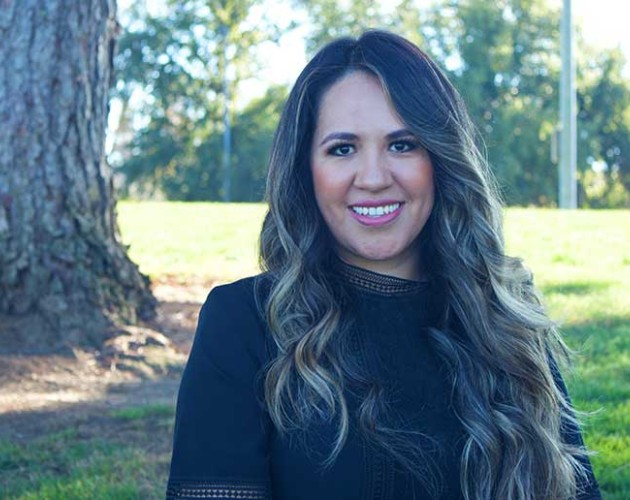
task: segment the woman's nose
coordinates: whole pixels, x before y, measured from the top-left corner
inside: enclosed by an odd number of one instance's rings
[[[375,191],[384,189],[392,183],[392,178],[387,159],[381,152],[364,152],[358,159],[357,170],[354,181],[354,185],[360,189]]]

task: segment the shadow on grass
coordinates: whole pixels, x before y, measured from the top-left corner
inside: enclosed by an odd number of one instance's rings
[[[180,380],[179,373],[163,378],[126,383],[113,384],[98,397],[75,402],[61,402],[42,409],[8,411],[0,414],[0,441],[12,441],[20,443],[26,443],[69,428],[81,428],[85,436],[104,436],[112,433],[105,432],[108,425],[114,423],[114,417],[133,421],[132,415],[143,413],[136,408],[174,408]],[[116,434],[116,425],[111,430]],[[129,408],[136,409],[127,413]]]
[[[576,369],[567,380],[571,390],[571,396],[582,404],[586,403],[590,409],[604,408],[606,412],[610,412],[619,405],[627,405],[630,400],[630,313],[606,316],[600,315],[592,315],[583,321],[562,326],[562,335],[574,352],[573,360]],[[630,427],[627,423],[625,427],[615,428],[615,433],[626,436],[622,439],[629,439]],[[600,434],[604,430],[599,428]]]
[[[600,331],[606,329],[611,329],[630,328],[630,311],[626,314],[603,314],[599,312],[595,313],[590,312],[580,321],[574,321],[568,326],[563,328],[563,330],[578,330],[587,329],[595,331]]]
[[[0,488],[3,498],[113,498],[163,498],[165,490],[171,451],[172,429],[179,378],[164,378],[155,380],[113,385],[98,399],[70,404],[63,404],[51,409],[0,414]]]
[[[580,391],[585,393],[580,398],[588,400],[595,400],[622,401],[630,398],[630,314],[628,315],[614,315],[606,317],[590,317],[582,322],[565,325],[561,328],[561,334],[574,353],[573,359],[577,369],[581,373],[582,381]]]
[[[175,402],[183,367],[193,338],[197,317],[201,304],[195,295],[189,293],[185,285],[169,284],[169,289],[163,291],[156,318],[139,326],[122,327],[96,350],[75,348],[64,351],[49,349],[31,349],[32,343],[17,337],[0,355],[0,498],[163,498],[170,459]]]
[[[596,281],[580,281],[578,282],[573,282],[559,283],[542,286],[541,289],[545,295],[559,294],[560,295],[575,295],[580,296],[602,292],[609,288],[612,284],[608,282]]]
[[[562,335],[570,341],[581,343],[587,341],[602,351],[613,351],[620,356],[624,353],[630,353],[630,313],[628,314],[618,314],[604,315],[600,314],[590,315],[583,320],[561,326]]]

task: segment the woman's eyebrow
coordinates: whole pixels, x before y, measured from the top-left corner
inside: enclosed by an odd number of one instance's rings
[[[388,140],[394,140],[403,138],[411,136],[415,136],[414,135],[410,130],[406,129],[400,129],[390,133],[386,136]]]
[[[354,141],[358,139],[358,136],[355,134],[347,132],[332,132],[324,137],[324,138],[319,145],[321,146],[330,141],[335,140],[341,140]],[[387,140],[394,140],[415,135],[407,129],[400,129],[395,131],[391,132],[386,135]]]
[[[335,140],[343,140],[352,141],[357,140],[358,136],[356,134],[345,132],[332,132],[324,137],[319,146],[321,146],[330,141]]]

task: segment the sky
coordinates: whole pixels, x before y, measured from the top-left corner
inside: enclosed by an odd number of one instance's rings
[[[630,3],[626,0],[573,0],[574,20],[575,25],[581,27],[587,42],[595,46],[612,47],[621,46],[628,59],[630,59],[630,32],[628,25],[630,18]],[[552,4],[561,5],[561,0],[553,0]]]

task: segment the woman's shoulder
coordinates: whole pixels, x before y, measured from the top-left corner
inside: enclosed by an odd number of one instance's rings
[[[230,307],[231,306],[243,307],[245,305],[253,305],[257,306],[265,301],[269,288],[269,278],[266,272],[260,274],[239,279],[235,281],[214,286],[210,291],[205,302],[219,302],[224,306]]]
[[[268,356],[270,343],[263,311],[266,293],[268,288],[265,274],[248,277],[231,283],[218,285],[212,288],[205,301],[200,311],[195,342],[202,351],[214,356],[233,358],[238,358],[239,354],[248,353],[262,363]]]

